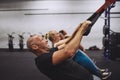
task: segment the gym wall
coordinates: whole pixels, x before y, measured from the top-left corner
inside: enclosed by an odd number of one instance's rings
[[[96,11],[104,2],[104,0],[62,0],[44,0],[46,1],[41,0],[37,0],[33,1],[32,0],[28,1],[20,1],[4,2],[0,3],[0,48],[8,48],[8,35],[6,34],[10,34],[13,32],[17,33],[12,36],[16,37],[14,39],[14,47],[16,48],[20,47],[18,45],[18,34],[23,34],[21,33],[25,32],[24,36],[25,38],[24,45],[29,36],[29,32],[31,34],[41,33],[44,34],[48,31],[54,29],[60,31],[58,30],[64,29],[69,33],[67,34],[71,34],[76,27],[79,23],[85,20],[90,16],[92,15],[92,13]],[[95,24],[92,29],[90,34],[87,36],[83,37],[81,44],[87,49],[91,46],[95,45],[99,47],[100,48],[102,48],[103,29],[104,23],[104,14],[102,14],[102,15]],[[120,14],[112,14],[110,15],[114,17],[112,18],[111,19],[111,29],[115,31],[120,32],[120,18]],[[120,12],[120,3],[118,2],[117,1],[115,8],[114,8],[110,11],[116,12]],[[26,45],[25,46],[26,48]]]

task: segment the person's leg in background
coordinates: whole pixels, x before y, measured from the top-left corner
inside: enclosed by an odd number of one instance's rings
[[[106,70],[101,71],[103,70],[99,68],[95,65],[95,64],[91,59],[90,57],[85,54],[87,53],[85,53],[79,49],[73,58],[74,62],[75,60],[76,62],[84,67],[93,74],[99,77],[100,78],[101,78],[105,75],[101,75],[105,73],[103,72],[106,72]],[[106,75],[107,75],[107,74],[106,73]]]

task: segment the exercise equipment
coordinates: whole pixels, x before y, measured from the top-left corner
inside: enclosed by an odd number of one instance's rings
[[[109,29],[107,25],[104,25],[103,28],[103,34],[105,35],[109,34]]]
[[[112,34],[110,36],[110,57],[108,57],[112,60],[116,60],[116,59],[120,58],[120,53],[119,55],[120,49],[120,33],[118,32],[112,32]]]
[[[102,43],[104,47],[107,46],[107,45],[109,42],[107,38],[107,37],[104,36],[102,40]]]
[[[106,0],[104,4],[94,13],[92,13],[94,14],[87,19],[88,20],[90,20],[92,22],[89,26],[85,33],[82,35],[87,36],[90,32],[92,27],[101,15],[106,9],[115,3],[115,0]]]
[[[19,44],[20,50],[23,50],[24,46],[24,39],[23,35],[26,33],[24,32],[21,34],[22,35],[18,34],[19,38]]]
[[[13,42],[14,36],[12,35],[16,33],[14,32],[10,33],[12,34],[8,34],[8,45],[9,51],[13,51],[14,50],[14,46]]]
[[[115,5],[113,4],[111,5],[109,5],[105,12],[105,24],[103,28],[103,33],[104,35],[103,39],[104,37],[103,43],[104,41],[104,48],[105,46],[104,51],[104,56],[109,59],[110,57],[110,12],[111,8],[115,7]]]

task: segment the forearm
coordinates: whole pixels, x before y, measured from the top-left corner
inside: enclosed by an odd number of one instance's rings
[[[79,27],[81,28],[77,28],[77,30],[71,40],[66,43],[66,47],[68,47],[65,49],[73,51],[73,54],[76,52],[79,47],[83,34],[85,31],[87,27],[90,23],[90,21],[87,21],[83,22],[84,23],[80,26]]]
[[[68,38],[61,40],[53,45],[55,46],[53,47],[57,47],[61,45],[66,43],[67,42],[69,38]]]
[[[76,29],[66,42],[67,44],[70,40],[71,42],[71,38],[72,40],[73,38],[78,31],[82,25],[82,23],[80,23]]]

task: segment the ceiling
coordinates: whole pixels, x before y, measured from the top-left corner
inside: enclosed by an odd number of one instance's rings
[[[61,0],[0,0],[0,2],[10,2],[23,1],[63,1]],[[62,0],[65,1],[82,1],[80,0]],[[116,1],[120,1],[120,0],[116,0]],[[88,1],[89,1],[90,0],[88,0]],[[92,0],[92,1],[93,1],[94,0]],[[96,1],[97,0],[95,0],[95,1]]]

